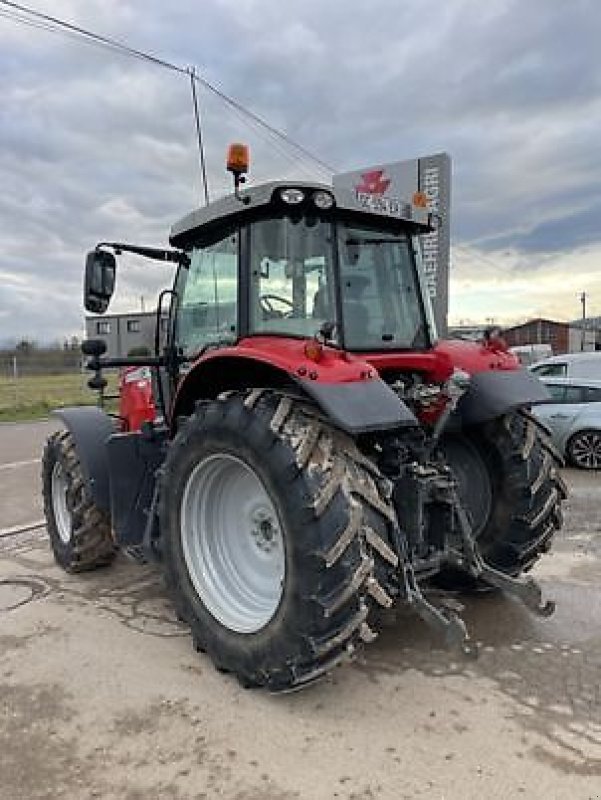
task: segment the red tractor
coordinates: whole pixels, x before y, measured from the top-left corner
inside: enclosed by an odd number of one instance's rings
[[[241,165],[234,164],[236,193],[190,213],[172,227],[169,250],[102,242],[86,259],[85,308],[105,313],[114,290],[117,252],[126,251],[178,265],[173,289],[160,295],[154,356],[125,359],[105,358],[103,341],[84,342],[94,388],[103,389],[102,367],[124,367],[120,415],[116,418],[95,407],[60,409],[65,430],[50,436],[43,458],[43,488],[48,531],[56,562],[71,573],[111,563],[119,548],[135,556],[160,562],[180,618],[190,626],[195,646],[246,686],[264,686],[274,691],[302,687],[326,673],[376,636],[382,609],[404,601],[464,652],[474,652],[464,625],[451,603],[435,605],[422,593],[433,580],[455,588],[497,587],[515,595],[542,616],[553,610],[527,572],[549,545],[559,525],[565,489],[558,471],[559,461],[546,433],[527,410],[548,397],[540,381],[522,369],[494,332],[480,343],[438,340],[420,265],[419,236],[432,230],[428,210],[400,204],[392,216],[362,207],[353,194],[319,185],[279,181],[239,191]],[[161,342],[162,306],[169,297],[168,327]],[[128,368],[151,369],[153,393],[144,377]]]

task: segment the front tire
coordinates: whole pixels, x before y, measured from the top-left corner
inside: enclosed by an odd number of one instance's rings
[[[317,417],[315,410],[301,401],[269,391],[256,390],[243,394],[236,393],[200,405],[183,425],[168,453],[161,481],[161,525],[167,582],[174,596],[179,616],[190,625],[196,648],[207,652],[219,669],[234,673],[245,686],[265,686],[273,690],[298,688],[319,677],[350,656],[362,642],[374,639],[370,613],[377,605],[389,606],[392,602],[388,585],[378,579],[396,566],[396,557],[387,543],[394,514],[377,483],[377,469],[364,460],[351,439]]]
[[[42,457],[42,490],[47,529],[55,561],[67,572],[81,572],[108,565],[113,561],[117,550],[112,535],[110,521],[107,515],[97,507],[91,497],[77,453],[75,443],[70,431],[59,431],[49,437]]]

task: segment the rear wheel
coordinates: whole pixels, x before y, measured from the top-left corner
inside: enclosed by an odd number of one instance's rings
[[[85,480],[72,435],[67,431],[59,431],[48,438],[42,461],[42,480],[44,509],[50,542],[55,560],[67,572],[79,572],[107,565],[114,559],[116,552],[109,519],[94,503]]]
[[[285,576],[285,545],[278,513],[262,481],[251,467],[236,456],[224,452],[209,455],[200,461],[191,472],[184,488],[181,506],[181,541],[185,563],[192,583],[201,600],[213,616],[226,627],[239,633],[252,633],[258,631],[272,619],[281,601]]]
[[[301,401],[269,391],[254,390],[201,404],[179,431],[166,460],[161,487],[161,525],[166,574],[180,617],[190,625],[196,648],[207,652],[218,668],[235,674],[244,685],[281,690],[303,686],[326,673],[373,637],[371,613],[378,606],[389,606],[393,601],[387,580],[397,561],[387,542],[394,514],[383,494],[377,469],[363,458],[350,438],[319,419],[314,410]]]
[[[567,493],[559,472],[560,460],[547,434],[532,416],[523,411],[519,411],[472,428],[460,436],[448,438],[442,448],[457,480],[459,495],[468,514],[479,549],[486,562],[500,571],[515,576],[530,569],[540,556],[549,549],[553,535],[562,524],[561,503]],[[453,570],[441,575],[441,583],[448,588],[482,588],[483,584],[465,573]]]
[[[588,429],[579,432],[571,437],[567,445],[566,450],[568,458],[571,464],[581,469],[592,470],[596,470],[601,469],[601,431],[593,429]]]

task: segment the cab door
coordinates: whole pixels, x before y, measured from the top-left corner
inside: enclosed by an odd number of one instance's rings
[[[239,244],[240,236],[238,230],[230,230],[214,243],[201,247],[192,247],[188,253],[190,260],[189,268],[180,268],[176,281],[171,325],[173,344],[178,354],[179,366],[174,378],[175,385],[192,362],[208,349],[227,346],[236,342],[239,336]]]

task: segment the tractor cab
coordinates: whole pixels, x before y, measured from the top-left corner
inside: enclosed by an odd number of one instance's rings
[[[397,202],[366,203],[350,192],[322,185],[296,182],[272,182],[240,191],[248,160],[243,150],[228,157],[228,167],[235,175],[235,193],[189,214],[174,225],[169,239],[175,250],[162,250],[117,243],[100,243],[87,258],[85,288],[85,307],[100,314],[106,312],[115,284],[115,253],[132,252],[155,259],[175,261],[179,266],[172,295],[170,344],[186,362],[211,348],[229,346],[251,335],[308,339],[317,337],[325,344],[348,351],[363,352],[424,349],[432,346],[436,337],[433,316],[421,269],[418,235],[430,231],[434,220],[423,206]]]
[[[419,250],[415,235],[430,230],[428,215],[421,210],[404,204],[396,217],[364,210],[351,194],[320,185],[275,182],[260,186],[197,210],[173,226],[170,242],[187,254],[188,263],[180,268],[175,287],[176,303],[173,335],[185,355],[191,357],[208,347],[220,347],[250,336],[273,336],[306,339],[315,337],[332,346],[353,352],[366,351],[420,349],[431,347],[435,336],[433,319],[419,266]]]
[[[153,364],[157,398],[161,416],[171,421],[190,410],[199,392],[211,396],[237,386],[241,378],[246,386],[260,382],[281,386],[307,375],[318,383],[349,385],[377,374],[364,359],[369,354],[430,353],[436,340],[434,319],[420,263],[419,235],[431,231],[434,220],[422,203],[386,202],[370,203],[348,191],[317,184],[275,181],[240,191],[247,160],[244,150],[227,159],[235,180],[235,193],[190,213],[171,227],[169,251],[119,243],[101,243],[87,256],[84,303],[88,310],[103,313],[107,308],[115,285],[116,253],[131,252],[154,259],[172,261],[178,265],[173,288],[159,299]],[[325,348],[344,362],[357,361],[353,367],[329,360],[338,370],[315,370],[309,362]],[[397,400],[387,391],[389,411],[371,423],[378,428],[400,422]],[[168,335],[161,349],[162,299],[170,294]],[[303,381],[303,390],[331,412],[324,392]],[[352,404],[372,405],[354,389]],[[355,430],[354,411],[342,426]],[[375,406],[384,407],[371,388]]]

